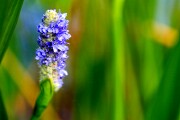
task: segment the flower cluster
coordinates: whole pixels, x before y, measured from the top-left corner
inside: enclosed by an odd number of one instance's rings
[[[62,79],[69,74],[67,72],[65,69],[66,65],[66,59],[68,58],[67,53],[68,49],[69,49],[67,45],[68,44],[67,41],[71,36],[69,33],[68,29],[67,31],[68,24],[68,20],[65,19],[67,14],[66,13],[56,12],[56,10],[47,10],[45,14],[43,16],[42,21],[43,22],[38,25],[38,30],[39,34],[37,42],[39,46],[39,47],[36,52],[36,56],[35,59],[39,61],[38,63],[41,70],[40,73],[40,81],[41,81],[47,78],[50,79],[56,91],[60,88],[61,88],[63,83]]]

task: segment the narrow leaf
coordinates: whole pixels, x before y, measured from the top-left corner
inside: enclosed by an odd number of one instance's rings
[[[10,40],[14,30],[15,26],[17,22],[18,18],[23,2],[23,0],[11,0],[11,2],[10,2],[7,0],[1,0],[0,3],[1,3],[0,7],[1,7],[0,15],[1,13],[0,22],[0,29],[1,27],[0,32],[0,64],[3,57],[5,51],[8,46],[9,40]],[[5,4],[2,4],[3,3]]]
[[[8,0],[0,0],[0,29],[1,27],[0,32],[0,64],[3,57],[5,51],[8,45],[8,41],[9,41],[12,35],[14,29],[17,22],[18,17],[20,12],[23,1],[24,0],[11,0],[11,2]],[[0,119],[7,120],[7,116],[3,101],[1,94],[1,91],[0,94]]]
[[[180,79],[179,73],[180,69],[180,52],[179,54],[180,48],[180,43],[171,50],[167,59],[164,70],[165,70],[161,81],[160,86],[149,109],[147,115],[147,119],[150,120],[176,120],[178,116],[179,112],[178,113],[179,109],[180,103],[179,104],[180,98],[180,83],[179,79]]]
[[[5,108],[4,104],[3,104],[1,92],[0,93],[0,120],[8,120]]]

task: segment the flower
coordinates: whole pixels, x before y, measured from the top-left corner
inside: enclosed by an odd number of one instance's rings
[[[68,24],[69,21],[65,19],[67,15],[66,13],[56,12],[56,10],[47,10],[43,16],[42,21],[43,22],[38,25],[38,29],[39,35],[37,41],[39,47],[36,51],[36,55],[35,59],[38,60],[38,64],[40,68],[40,81],[42,81],[46,79],[46,78],[50,79],[55,91],[62,87],[63,83],[62,79],[69,74],[67,72],[65,69],[66,65],[66,60],[68,57],[67,52],[69,49],[67,45],[67,40],[72,36],[69,34],[69,30],[67,30]]]

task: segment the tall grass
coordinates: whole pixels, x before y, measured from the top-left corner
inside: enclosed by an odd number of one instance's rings
[[[21,8],[23,1],[24,0],[15,0],[9,1],[5,0],[1,0],[0,3],[1,3],[0,6],[0,37],[0,64],[3,58],[4,52],[5,52],[7,47],[8,47],[8,43],[10,40],[12,36],[15,26],[17,22],[18,18]],[[8,118],[4,104],[3,100],[2,93],[1,91],[3,90],[1,86],[0,89],[0,119],[2,119],[7,120]],[[2,76],[1,79],[3,79]]]
[[[1,81],[1,91],[7,112],[8,117],[14,119],[22,119],[29,118],[32,110],[32,106],[39,90],[37,86],[39,78],[38,73],[38,69],[34,57],[37,36],[36,27],[40,21],[39,16],[47,9],[54,8],[59,9],[63,12],[68,12],[70,23],[70,33],[73,35],[69,42],[70,51],[68,65],[69,76],[64,81],[64,87],[54,96],[50,106],[41,119],[50,119],[48,118],[67,120],[179,120],[179,91],[180,87],[179,78],[179,62],[180,58],[179,37],[179,16],[180,8],[178,0],[172,0],[172,4],[164,5],[168,8],[163,10],[162,3],[168,2],[165,0],[86,0],[85,1],[77,0],[55,1],[57,0],[45,0],[43,1],[26,1],[23,8],[11,42],[7,53],[2,64],[0,79]],[[7,6],[11,6],[9,1],[5,5],[0,5],[0,21],[7,21],[5,22],[0,22],[0,26],[5,26],[0,31],[0,56],[2,56],[6,48],[16,22],[20,7],[22,3],[17,6],[13,5],[14,8],[9,9],[8,15],[4,13],[3,9],[7,10]],[[15,102],[7,99],[11,98],[5,95],[8,92],[12,94]],[[16,104],[21,105],[18,110]],[[6,113],[2,111],[0,115]],[[16,75],[14,71],[18,70]],[[6,86],[8,80],[9,86]],[[6,18],[1,16],[7,15]],[[12,60],[11,64],[7,63]],[[31,19],[27,16],[31,16]]]

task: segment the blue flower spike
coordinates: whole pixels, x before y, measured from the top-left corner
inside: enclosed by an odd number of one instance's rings
[[[53,95],[54,91],[57,91],[62,87],[63,83],[63,78],[68,75],[67,71],[65,70],[66,66],[66,60],[68,57],[67,53],[69,49],[67,45],[69,45],[68,44],[67,40],[72,36],[69,34],[69,30],[67,30],[69,21],[65,19],[67,15],[66,13],[56,12],[56,10],[47,10],[43,16],[42,19],[42,24],[41,22],[38,26],[38,30],[39,34],[37,41],[39,47],[36,51],[36,55],[35,59],[38,60],[38,64],[40,69],[40,85],[41,89],[40,94],[37,99],[36,102],[32,117],[31,119],[34,120],[38,120],[44,110],[47,106]]]

